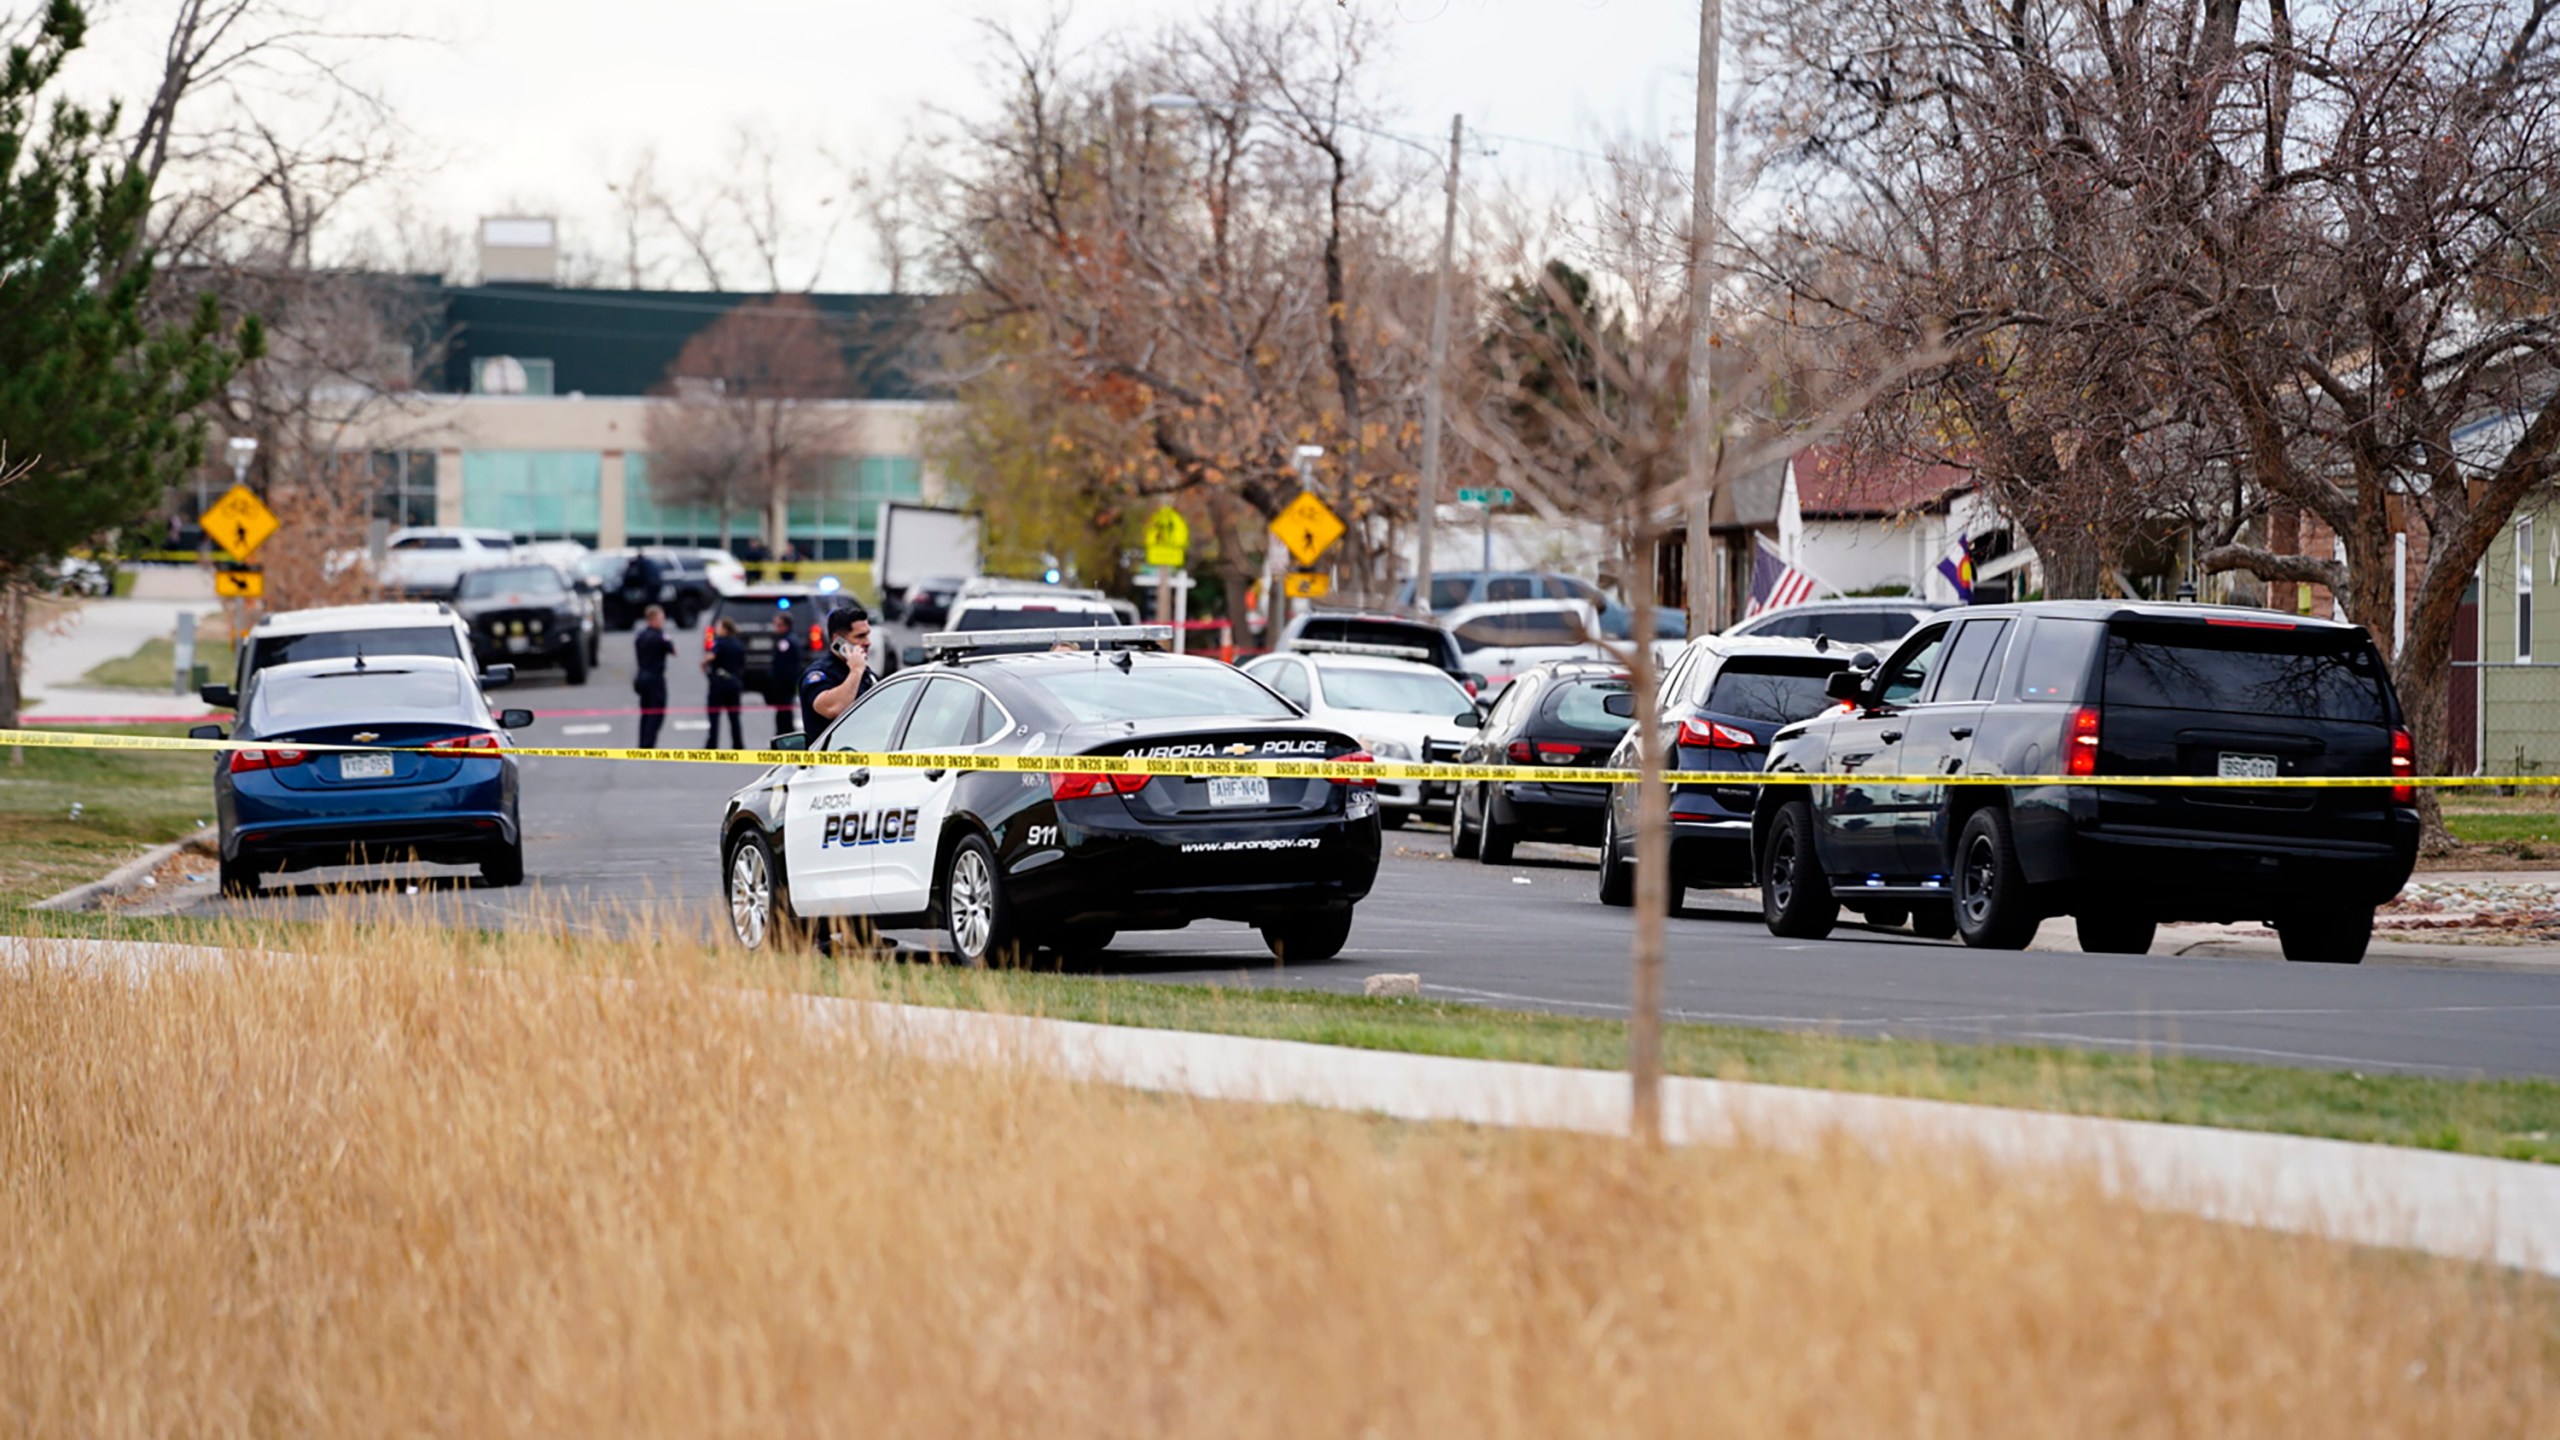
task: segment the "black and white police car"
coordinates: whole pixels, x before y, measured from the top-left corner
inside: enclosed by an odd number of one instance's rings
[[[813,764],[776,766],[730,799],[721,826],[721,859],[734,934],[751,950],[811,932],[946,929],[955,959],[982,965],[1043,947],[1066,959],[1097,955],[1122,931],[1178,929],[1200,919],[1248,922],[1283,961],[1325,960],[1340,952],[1380,862],[1375,781],[924,769]],[[1310,721],[1264,685],[1213,659],[1162,653],[1170,627],[1136,626],[927,636],[928,663],[879,684],[810,743],[812,751],[1369,760],[1352,737]],[[1029,640],[1058,648],[1019,654]]]

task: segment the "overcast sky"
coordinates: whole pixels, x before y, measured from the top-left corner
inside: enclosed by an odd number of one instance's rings
[[[671,180],[703,175],[716,168],[743,124],[878,160],[894,153],[926,105],[978,109],[984,84],[975,20],[983,15],[1035,24],[1049,0],[440,0],[432,5],[381,0],[303,0],[335,27],[411,31],[424,39],[367,48],[353,64],[396,105],[422,162],[400,203],[466,233],[479,215],[525,209],[559,214],[570,245],[605,251],[603,176],[651,146]],[[1385,99],[1408,130],[1443,133],[1450,113],[1464,113],[1471,129],[1592,148],[1615,136],[1686,137],[1690,117],[1696,0],[1351,0],[1389,20],[1394,52],[1380,68]],[[154,74],[170,0],[101,2],[81,87],[136,95]],[[1072,8],[1073,33],[1089,39],[1202,8],[1166,0],[1084,0]],[[1562,163],[1552,154],[1517,145],[1468,162],[1515,186],[1532,186]],[[865,245],[849,239],[830,247],[820,282],[827,288],[872,288],[880,275]]]

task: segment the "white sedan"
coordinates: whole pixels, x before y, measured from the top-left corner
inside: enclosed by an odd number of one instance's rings
[[[1377,759],[1454,762],[1472,727],[1457,718],[1479,714],[1475,700],[1445,672],[1417,659],[1427,651],[1320,641],[1301,641],[1290,651],[1257,658],[1244,667],[1249,674],[1303,710],[1312,719],[1351,734]],[[1376,786],[1382,825],[1397,829],[1418,813],[1448,814],[1456,788],[1444,782],[1382,781]]]

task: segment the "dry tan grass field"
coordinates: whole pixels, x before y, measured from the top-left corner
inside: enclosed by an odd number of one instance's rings
[[[0,1425],[10,1435],[1190,1435],[2519,1436],[2560,1434],[2560,1299],[2539,1281],[2141,1213],[2068,1178],[2025,1183],[1965,1165],[1887,1165],[1845,1148],[1808,1157],[1718,1148],[1655,1154],[1608,1140],[1431,1128],[1065,1086],[1020,1068],[959,1069],[812,1032],[756,993],[705,991],[702,958],[632,956],[630,984],[565,983],[458,968],[460,940],[430,932],[372,934],[347,963],[258,962],[138,977],[43,967],[0,978]]]

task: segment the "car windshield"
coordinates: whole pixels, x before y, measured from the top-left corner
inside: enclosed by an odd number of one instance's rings
[[[370,659],[410,656],[436,656],[463,660],[460,643],[452,624],[257,637],[253,644],[250,669],[254,671],[274,665],[299,661],[354,658],[360,654]]]
[[[1710,712],[1739,719],[1783,725],[1821,713],[1835,704],[1825,693],[1829,674],[1847,667],[1844,660],[1831,657],[1738,657],[1730,658],[1716,674],[1702,707]]]
[[[715,607],[714,618],[733,620],[741,631],[770,631],[776,615],[786,615],[815,623],[823,613],[817,606],[816,597],[733,597],[722,598]]]
[[[1084,669],[1065,669],[1038,675],[1039,686],[1080,723],[1108,721],[1201,718],[1272,720],[1295,719],[1299,712],[1241,672],[1215,663],[1134,666],[1126,672],[1107,660]]]
[[[458,672],[450,669],[404,670],[372,666],[280,676],[271,673],[259,679],[252,721],[262,731],[316,721],[351,720],[419,712],[463,716],[464,696]]]
[[[2372,645],[2356,632],[2271,623],[2142,625],[2120,623],[2110,627],[2106,650],[2103,699],[2105,705],[2387,724],[2392,718],[2380,660]]]
[[[1032,606],[1002,608],[974,606],[963,611],[957,619],[956,630],[963,632],[1098,628],[1118,624],[1118,617],[1111,611]]]
[[[1605,708],[1606,697],[1614,694],[1629,693],[1631,683],[1621,678],[1569,681],[1559,685],[1552,699],[1550,712],[1558,723],[1576,729],[1616,734],[1625,731],[1632,720],[1611,715]]]
[[[1849,609],[1785,613],[1748,631],[1753,635],[1774,638],[1814,638],[1821,635],[1845,645],[1888,647],[1916,628],[1921,619],[1910,610],[1899,608]]]
[[[1461,645],[1468,648],[1540,646],[1581,644],[1586,639],[1580,613],[1569,609],[1538,609],[1480,616],[1455,628]]]
[[[507,566],[468,571],[459,580],[457,596],[466,599],[508,594],[558,597],[565,588],[557,571],[548,565]]]
[[[578,571],[587,578],[603,581],[618,581],[630,562],[631,557],[627,555],[606,553],[591,553],[580,558],[577,564]]]
[[[1338,708],[1393,713],[1450,716],[1470,708],[1473,703],[1464,690],[1446,675],[1436,671],[1319,667],[1327,703]]]

